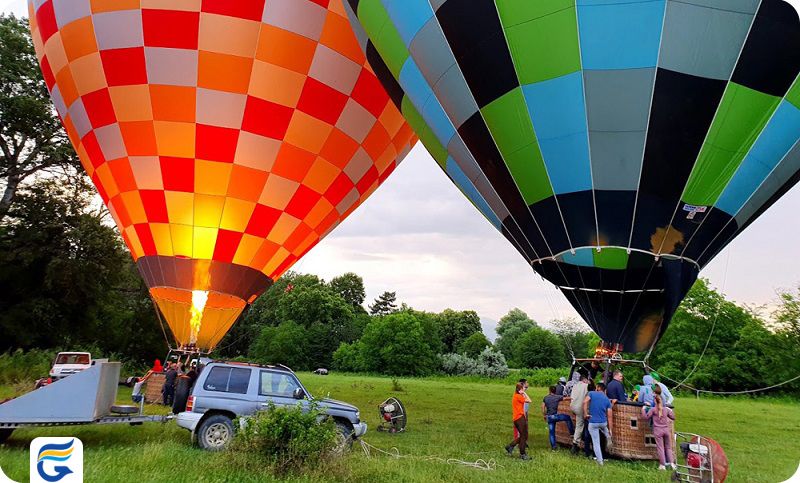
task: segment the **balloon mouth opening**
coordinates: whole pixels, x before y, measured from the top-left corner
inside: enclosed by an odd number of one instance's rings
[[[185,346],[194,347],[206,351],[211,351],[228,331],[247,305],[246,301],[237,296],[209,290],[189,290],[171,287],[154,287],[150,289],[150,294],[167,323],[177,345],[181,347]]]

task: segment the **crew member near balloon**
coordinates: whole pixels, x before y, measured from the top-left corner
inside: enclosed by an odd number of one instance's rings
[[[528,430],[528,421],[525,412],[525,406],[531,402],[527,394],[523,383],[517,383],[515,387],[515,392],[512,398],[512,420],[517,431],[518,435],[505,449],[508,454],[512,455],[515,447],[519,446],[520,459],[524,460],[528,460],[527,450]]]

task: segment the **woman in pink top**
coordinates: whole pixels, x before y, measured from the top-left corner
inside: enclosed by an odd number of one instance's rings
[[[655,407],[648,411],[647,406],[642,407],[642,416],[652,421],[653,432],[656,442],[657,452],[660,465],[658,470],[665,470],[665,464],[675,469],[676,468],[672,437],[672,430],[675,417],[674,413],[671,408],[665,407],[661,395],[655,395]]]

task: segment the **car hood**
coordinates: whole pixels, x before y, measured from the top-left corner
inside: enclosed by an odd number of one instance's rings
[[[357,407],[351,404],[341,401],[328,398],[324,398],[316,400],[321,404],[322,407],[339,410],[356,412],[359,411]]]

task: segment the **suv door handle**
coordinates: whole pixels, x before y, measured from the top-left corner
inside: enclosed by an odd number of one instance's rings
[[[269,405],[269,403],[265,402],[263,402],[258,405],[261,407],[268,407]]]

